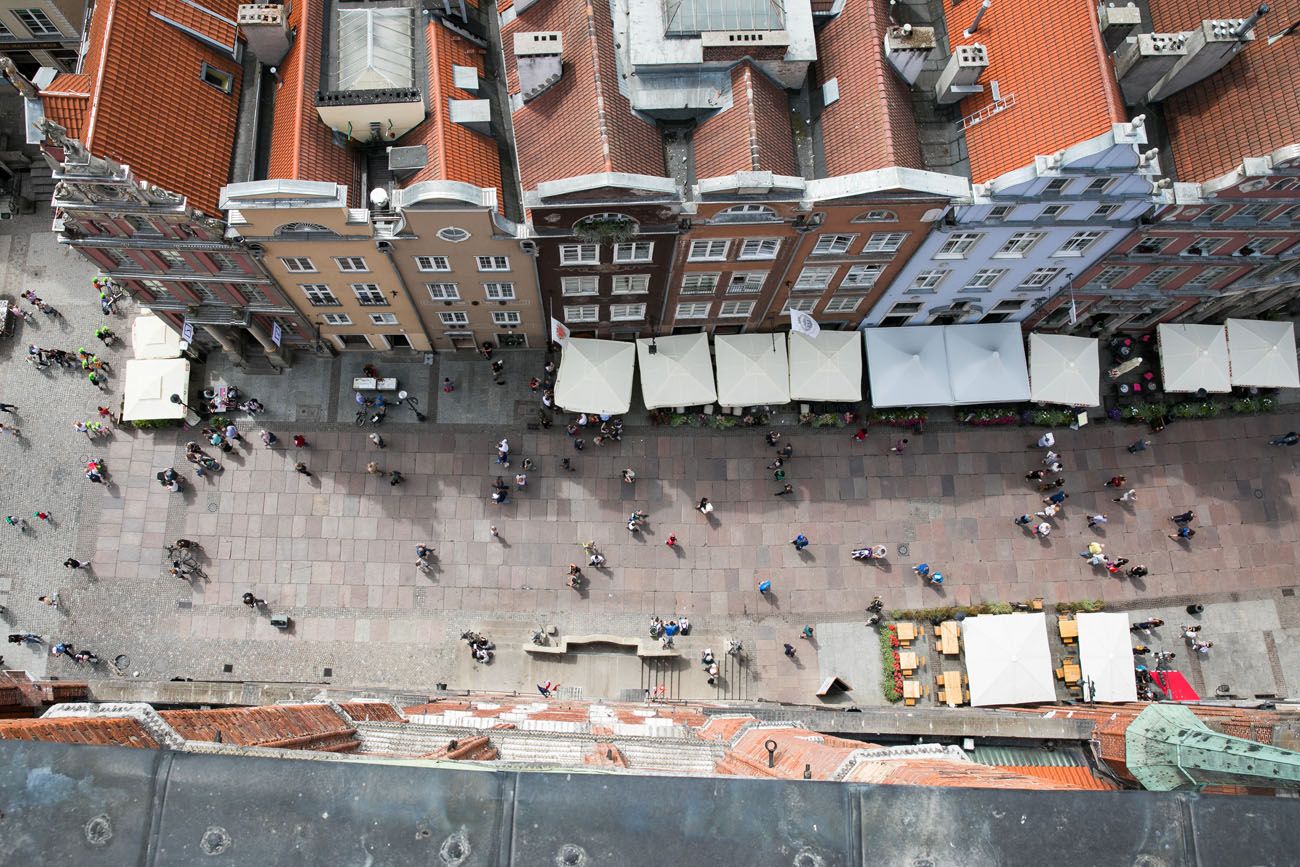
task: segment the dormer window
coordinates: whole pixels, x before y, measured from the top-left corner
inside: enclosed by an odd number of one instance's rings
[[[205,62],[201,64],[200,79],[204,83],[223,93],[230,94],[233,89],[233,75],[210,65]]]

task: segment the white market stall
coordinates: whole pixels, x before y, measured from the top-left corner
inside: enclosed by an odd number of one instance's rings
[[[1055,701],[1056,697],[1047,637],[1046,622],[1043,612],[1004,615],[983,615],[965,618],[961,624],[972,706],[986,706]]]
[[[681,407],[714,403],[717,398],[712,361],[707,336],[703,333],[696,333],[637,340],[637,351],[642,395],[646,408]]]
[[[955,404],[963,405],[1026,401],[1031,397],[1022,331],[1016,322],[943,326],[950,385]]]
[[[124,394],[121,418],[125,421],[180,419],[185,416],[186,411],[183,405],[171,401],[171,395],[178,395],[183,403],[188,403],[190,372],[190,361],[178,358],[165,359],[133,359],[126,362]]]
[[[555,403],[566,410],[574,412],[616,415],[626,413],[630,407],[636,350],[632,343],[620,341],[574,338],[565,341],[555,389]]]
[[[788,336],[790,375],[790,395],[793,400],[858,402],[862,395],[862,348],[856,331],[840,331],[822,330],[815,339],[798,332],[791,332]]]
[[[1129,617],[1123,613],[1079,613],[1077,617],[1079,656],[1084,700],[1111,702],[1137,701],[1137,696]]]
[[[1226,323],[1228,350],[1230,362],[1230,381],[1232,385],[1263,388],[1286,387],[1300,387],[1300,372],[1297,368],[1297,358],[1293,323],[1255,320],[1228,319]]]
[[[790,383],[788,361],[784,335],[775,333],[714,336],[718,402],[725,407],[744,407],[783,404],[790,402]]]
[[[1098,342],[1095,338],[1085,338],[1063,335],[1031,333],[1029,339],[1029,364],[1031,387],[1031,399],[1036,402],[1059,404],[1075,407],[1100,406],[1100,364]]]
[[[874,328],[863,330],[867,356],[872,407],[923,406],[951,405],[954,401],[949,379],[947,354],[942,327],[917,327]]]
[[[131,339],[133,354],[136,359],[159,359],[180,358],[182,351],[182,337],[160,317],[149,311],[145,311],[133,318],[131,329]]]
[[[1231,388],[1226,329],[1220,325],[1182,324],[1159,324],[1158,331],[1163,388],[1167,392],[1195,392],[1202,389],[1208,392],[1229,392]]]

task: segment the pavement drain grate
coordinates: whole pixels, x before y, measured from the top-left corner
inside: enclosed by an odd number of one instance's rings
[[[328,678],[333,676],[333,671],[331,667],[324,667],[323,670],[323,676]]]
[[[233,673],[233,664],[225,663],[222,667],[223,673]]]
[[[297,421],[319,421],[321,417],[321,411],[319,405],[297,405]]]
[[[177,607],[181,609],[191,609],[193,604],[191,600],[177,600]]]
[[[1297,594],[1294,588],[1285,588],[1281,590],[1281,595],[1284,597],[1293,597]]]
[[[207,506],[207,510],[211,513],[216,513],[219,509],[218,503],[214,502],[210,502]]]
[[[1256,488],[1253,492],[1256,499],[1263,499],[1265,493],[1260,489]]]
[[[905,543],[900,543],[897,548],[898,554],[901,556],[908,556],[910,551],[909,546]]]

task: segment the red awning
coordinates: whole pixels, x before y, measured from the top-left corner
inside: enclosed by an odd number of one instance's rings
[[[1179,671],[1155,671],[1151,672],[1152,677],[1170,699],[1176,701],[1190,701],[1199,700],[1199,695]]]

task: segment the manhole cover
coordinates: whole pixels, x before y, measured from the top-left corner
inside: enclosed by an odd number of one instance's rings
[[[1216,687],[1216,693],[1222,695],[1227,694],[1231,692],[1231,688],[1229,684],[1221,684]]]
[[[1264,492],[1260,489],[1256,488],[1253,492],[1256,499],[1262,499],[1264,496]]]
[[[909,546],[905,543],[900,543],[897,548],[897,551],[900,556],[908,556],[910,551]]]
[[[219,508],[218,504],[215,502],[210,502],[207,506],[207,510],[211,513],[216,513]]]
[[[117,655],[114,660],[115,665],[119,668],[126,669],[130,664],[130,657],[125,654]]]
[[[83,464],[88,462],[90,458],[88,454],[80,454],[78,460]]]

